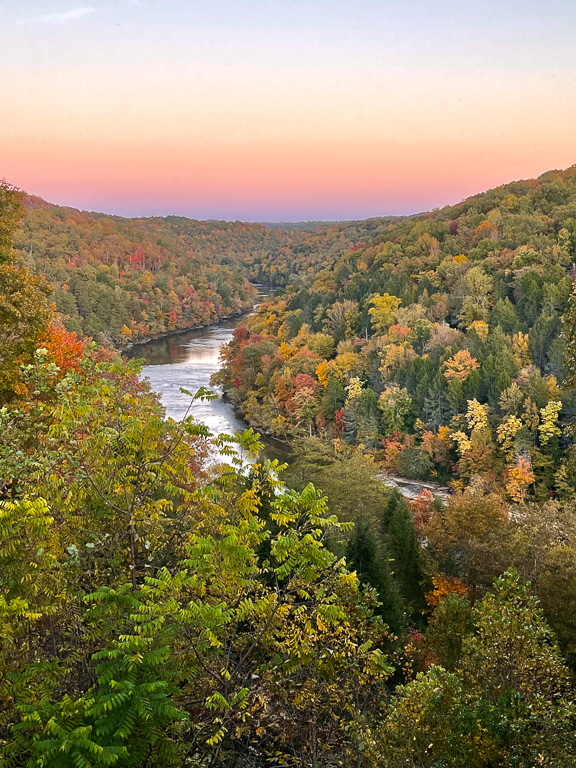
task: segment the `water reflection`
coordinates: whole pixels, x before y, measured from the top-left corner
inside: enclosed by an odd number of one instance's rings
[[[153,389],[160,394],[167,416],[180,421],[187,413],[191,413],[196,420],[205,424],[216,434],[224,432],[230,434],[244,429],[247,425],[235,415],[233,407],[219,399],[208,402],[197,401],[190,405],[190,397],[181,392],[179,388],[184,388],[194,393],[201,387],[210,387],[210,378],[218,368],[220,346],[231,341],[233,329],[241,322],[237,317],[212,327],[194,330],[152,341],[133,349],[130,356],[144,359],[146,364],[141,375],[149,379]]]
[[[220,398],[210,401],[196,401],[191,404],[191,398],[180,391],[181,387],[193,393],[202,387],[210,388],[218,394],[222,393],[210,384],[211,375],[218,370],[220,347],[231,340],[233,331],[245,318],[232,318],[211,327],[187,331],[145,343],[132,349],[128,356],[145,360],[142,376],[148,378],[153,389],[159,394],[167,416],[180,421],[185,415],[192,415],[196,421],[203,423],[216,435],[223,433],[229,434],[246,429],[248,425],[236,415],[233,406]],[[288,457],[288,447],[277,440],[263,439],[265,445],[264,454],[267,458],[285,461]],[[269,293],[262,289],[259,295],[260,300]]]

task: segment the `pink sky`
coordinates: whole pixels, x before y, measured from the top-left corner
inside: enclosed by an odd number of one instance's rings
[[[0,96],[6,115],[0,123],[0,177],[54,202],[127,215],[180,214],[194,217],[263,220],[338,219],[413,212],[447,204],[509,180],[528,177],[576,163],[575,45],[561,17],[551,21],[534,2],[524,2],[525,15],[500,14],[498,27],[472,2],[463,16],[460,5],[441,1],[436,16],[426,16],[426,5],[413,0],[403,5],[409,24],[397,4],[359,0],[356,16],[348,18],[347,4],[333,0],[331,18],[316,14],[327,4],[294,0],[305,14],[286,16],[281,3],[237,0],[244,10],[220,0],[192,14],[190,3],[134,2],[56,5],[45,0],[30,3],[30,14],[22,17],[21,5],[12,0],[13,14],[0,32]],[[573,21],[573,7],[559,0],[553,3]]]

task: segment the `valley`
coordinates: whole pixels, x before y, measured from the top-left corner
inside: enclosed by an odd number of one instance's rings
[[[576,167],[496,188],[444,209],[411,217],[289,227],[165,218],[125,219],[52,206],[0,182],[0,756],[12,768],[144,768],[148,765],[241,768],[420,765],[424,767],[572,766],[576,747],[576,450],[572,436],[576,415]],[[207,387],[227,397],[208,398]]]

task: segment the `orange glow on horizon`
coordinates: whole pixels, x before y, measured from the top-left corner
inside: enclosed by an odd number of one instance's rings
[[[158,4],[151,1],[141,5],[109,3],[110,8],[55,24],[50,14],[36,13],[25,24],[18,15],[0,33],[0,67],[4,56],[5,77],[0,79],[0,100],[10,107],[0,125],[0,177],[53,202],[127,215],[180,214],[194,217],[256,220],[337,219],[417,212],[450,203],[505,182],[576,163],[576,100],[572,98],[576,59],[570,28],[545,14],[520,31],[517,15],[499,7],[497,30],[491,14],[477,18],[470,10],[438,7],[429,17],[415,0],[396,10],[374,0],[353,4],[323,0],[301,3],[227,2]],[[329,5],[339,6],[330,19],[320,10]]]
[[[470,147],[464,142],[450,146],[448,154],[443,146],[384,145],[374,141],[350,142],[272,141],[222,147],[208,142],[169,146],[147,142],[130,145],[87,141],[42,140],[32,137],[23,144],[14,143],[3,166],[3,174],[13,183],[52,202],[115,213],[127,210],[134,215],[163,215],[172,212],[199,218],[220,217],[219,210],[239,211],[233,218],[266,218],[250,216],[250,210],[301,211],[304,218],[317,218],[313,211],[320,211],[329,219],[331,209],[343,213],[332,218],[359,218],[364,210],[367,216],[408,213],[457,202],[464,197],[511,180],[536,176],[552,167],[567,167],[575,159],[570,148],[555,147],[553,159],[549,147],[535,146],[528,163],[519,147]]]

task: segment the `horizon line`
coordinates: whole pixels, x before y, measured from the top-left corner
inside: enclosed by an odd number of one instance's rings
[[[25,197],[39,200],[49,206],[60,208],[65,208],[83,213],[94,214],[129,220],[180,218],[208,223],[215,222],[257,224],[267,227],[283,227],[289,225],[310,226],[314,225],[318,226],[334,224],[351,224],[381,219],[405,219],[440,211],[446,208],[455,207],[473,198],[510,184],[540,180],[544,176],[551,173],[564,173],[576,167],[576,162],[564,168],[548,169],[537,176],[530,178],[513,179],[498,185],[481,190],[458,201],[458,202],[402,214],[386,213],[357,218],[325,219],[269,220],[209,217],[205,218],[198,218],[194,216],[174,213],[162,214],[137,215],[129,216],[108,211],[91,209],[85,209],[61,203],[54,203],[38,195],[27,191],[13,184],[15,188],[24,193]],[[10,184],[4,176],[0,180]]]

